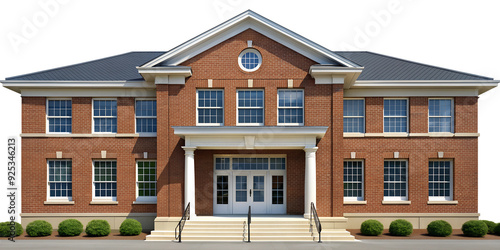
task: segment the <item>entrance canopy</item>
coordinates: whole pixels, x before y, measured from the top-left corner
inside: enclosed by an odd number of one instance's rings
[[[185,140],[185,147],[200,149],[300,149],[316,147],[316,139],[324,136],[329,127],[323,126],[294,127],[276,126],[255,127],[231,126],[212,127],[190,126],[174,126],[174,133]]]

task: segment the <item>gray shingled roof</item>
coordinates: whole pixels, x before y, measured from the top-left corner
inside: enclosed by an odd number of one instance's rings
[[[165,53],[166,52],[131,52],[127,53],[78,64],[23,75],[6,78],[6,80],[70,81],[126,81],[143,80],[142,76],[137,71],[136,67],[144,64]],[[335,53],[351,61],[364,67],[364,69],[358,80],[493,80],[492,78],[446,69],[405,60],[370,52],[356,52],[340,51]]]
[[[6,80],[36,80],[41,81],[45,80],[72,81],[128,81],[143,80],[142,76],[138,73],[136,67],[141,65],[165,53],[166,52],[131,52],[127,53],[86,62],[53,69],[17,76],[6,78]]]
[[[365,67],[358,79],[359,80],[494,80],[491,78],[472,74],[433,66],[388,56],[371,52],[365,51],[351,52],[353,51],[336,51],[335,53],[351,61]]]

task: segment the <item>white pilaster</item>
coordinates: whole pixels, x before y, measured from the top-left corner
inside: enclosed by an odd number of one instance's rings
[[[319,147],[304,147],[305,155],[305,190],[304,203],[305,201],[304,208],[304,216],[309,218],[311,202],[314,202],[316,206],[316,152]]]
[[[196,149],[196,147],[188,147],[184,146],[182,147],[185,151],[185,180],[184,186],[185,184],[184,191],[185,191],[184,198],[184,210],[189,202],[190,204],[190,217],[193,218],[195,217],[195,169],[194,152]]]

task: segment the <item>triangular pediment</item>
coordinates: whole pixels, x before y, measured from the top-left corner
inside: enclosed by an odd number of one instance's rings
[[[262,16],[250,10],[248,10],[209,30],[167,52],[142,66],[142,67],[177,66],[189,59],[248,29],[252,29],[320,64],[344,67],[358,67],[358,65],[305,38]]]

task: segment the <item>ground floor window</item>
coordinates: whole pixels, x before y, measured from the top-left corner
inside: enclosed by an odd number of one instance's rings
[[[363,182],[364,178],[363,169],[363,161],[357,160],[351,160],[347,161],[344,161],[344,172],[343,176],[344,190],[344,200],[364,200],[363,187],[364,183]]]
[[[93,198],[96,199],[112,200],[116,200],[117,186],[116,177],[117,165],[116,160],[100,160],[98,161],[94,161],[93,175],[94,185],[94,193]]]
[[[156,161],[147,160],[149,161],[137,161],[137,196],[136,201],[146,201],[152,202],[156,201],[156,196],[157,191],[156,186]]]
[[[453,200],[452,191],[452,161],[448,160],[434,160],[429,162],[429,200]]]
[[[48,199],[67,200],[72,200],[72,160],[47,160],[48,170]]]
[[[385,160],[384,163],[384,200],[392,201],[403,200],[408,200],[407,185],[407,160]]]

